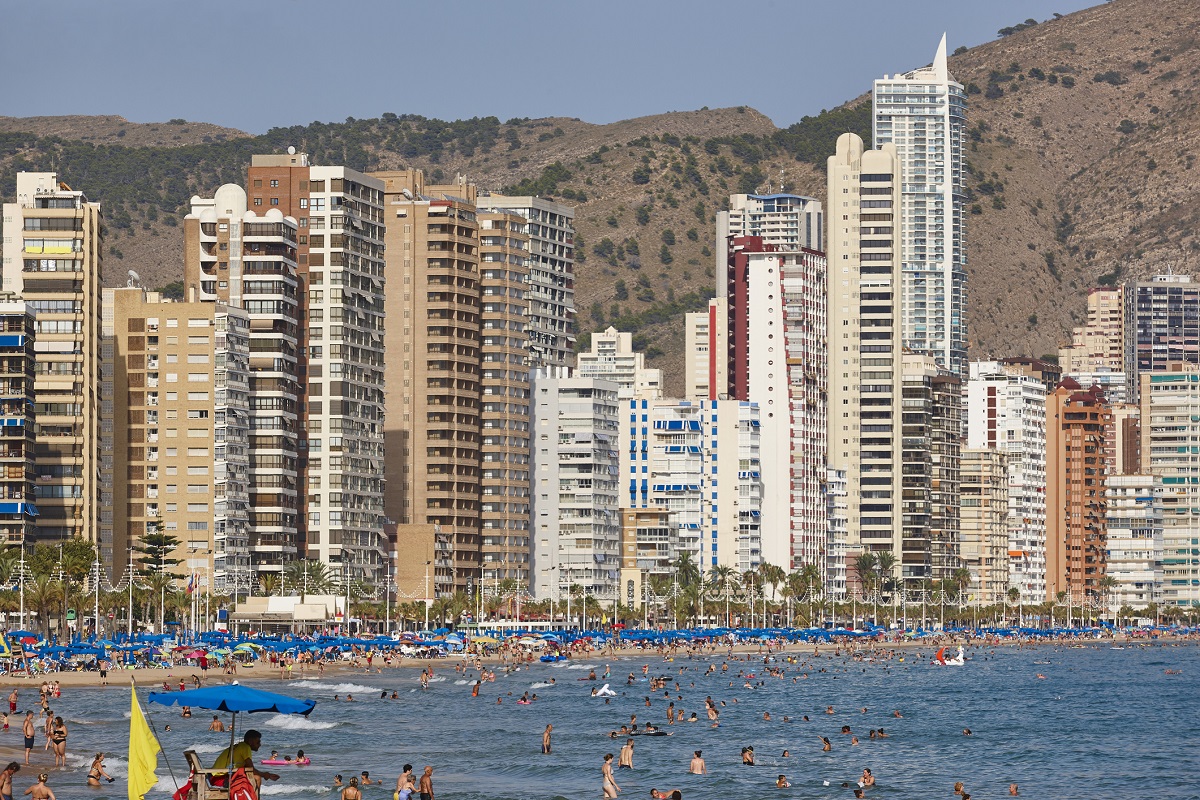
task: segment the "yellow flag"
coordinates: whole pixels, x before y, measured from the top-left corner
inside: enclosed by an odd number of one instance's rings
[[[158,779],[155,774],[160,748],[144,717],[136,696],[136,690],[131,686],[132,693],[128,761],[128,800],[141,800],[147,791],[155,785]]]

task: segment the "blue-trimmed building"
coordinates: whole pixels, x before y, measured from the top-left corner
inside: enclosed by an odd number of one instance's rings
[[[718,566],[730,566],[741,572],[757,567],[762,558],[762,479],[760,457],[760,416],[758,404],[734,400],[632,400],[622,404],[621,437],[621,488],[623,508],[665,508],[669,513],[672,551],[668,559],[658,558],[649,571],[669,572],[681,553],[689,553],[703,574]]]
[[[0,299],[0,466],[0,546],[20,545],[33,534],[36,515],[34,461],[35,414],[34,395],[34,317],[26,308],[25,303],[12,295],[2,295]]]

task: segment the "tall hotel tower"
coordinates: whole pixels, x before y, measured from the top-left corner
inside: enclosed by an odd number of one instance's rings
[[[901,164],[902,196],[900,215],[901,256],[903,280],[903,344],[909,350],[934,357],[937,364],[965,380],[967,371],[966,264],[964,224],[963,145],[967,108],[965,88],[953,79],[947,70],[946,40],[944,35],[931,66],[874,81],[873,133],[875,146],[894,144]]]

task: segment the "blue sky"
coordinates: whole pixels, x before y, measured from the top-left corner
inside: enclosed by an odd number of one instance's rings
[[[535,1],[409,0],[0,0],[0,73],[6,76],[0,115],[119,114],[139,123],[180,117],[258,132],[277,126],[375,116],[387,111],[450,119],[494,115],[500,118],[562,116],[602,123],[662,112],[739,105],[755,107],[782,127],[868,90],[874,77],[928,64],[943,30],[951,48],[994,40],[998,29],[1031,17],[1041,20],[1096,4],[1094,0],[655,0]]]

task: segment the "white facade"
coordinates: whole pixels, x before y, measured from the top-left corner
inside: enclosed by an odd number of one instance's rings
[[[730,195],[730,209],[716,214],[716,242],[715,253],[718,296],[724,296],[727,287],[723,278],[729,254],[728,245],[730,237],[749,236],[762,237],[765,244],[789,251],[805,248],[824,252],[825,223],[821,203],[813,198],[793,194],[779,193],[762,195],[750,194]]]
[[[533,594],[539,599],[562,599],[576,585],[599,600],[615,601],[619,585],[621,524],[619,478],[619,405],[617,384],[605,380],[571,376],[567,369],[540,371],[534,376],[534,422],[532,440],[532,503],[533,533],[532,556]]]
[[[902,165],[901,255],[904,286],[904,345],[914,352],[933,356],[939,365],[961,378],[967,373],[966,259],[963,211],[965,203],[963,145],[966,116],[966,91],[948,72],[945,35],[943,36],[931,66],[903,74],[886,76],[874,82],[873,140],[876,146],[893,143]]]
[[[826,477],[826,382],[827,378],[825,296],[826,264],[824,255],[813,251],[784,251],[747,254],[747,310],[743,320],[747,331],[748,376],[747,399],[759,405],[762,423],[763,505],[763,560],[789,571],[810,564],[824,570],[827,546],[826,502],[822,488]]]
[[[1142,450],[1143,470],[1162,479],[1164,515],[1161,602],[1165,605],[1188,607],[1200,601],[1200,519],[1200,481],[1197,477],[1196,459],[1200,449],[1200,365],[1177,365],[1179,371],[1142,373],[1140,387]]]
[[[1009,585],[1018,589],[1027,602],[1044,600],[1046,588],[1046,388],[1039,379],[1022,374],[998,362],[970,362],[966,396],[967,446],[973,449],[990,448],[1006,454],[1009,480]]]
[[[730,566],[742,572],[758,566],[761,547],[761,502],[762,498],[760,417],[757,405],[742,401],[632,400],[622,403],[621,449],[622,505],[628,508],[664,508],[669,511],[677,553],[670,554],[672,563],[681,551],[689,553],[703,574],[718,566]]]
[[[329,564],[342,564],[354,580],[381,580],[388,574],[385,553],[383,500],[384,486],[383,432],[384,404],[384,181],[341,166],[309,166],[309,183],[323,188],[309,192],[308,226],[309,248],[307,441],[308,463],[307,546],[309,555]],[[323,284],[315,283],[316,260],[323,262]]]
[[[632,333],[616,331],[612,326],[604,331],[592,334],[590,351],[578,354],[578,373],[580,377],[608,380],[617,384],[620,399],[624,401],[635,398],[656,400],[662,397],[662,370],[646,367],[644,354],[633,349]]]
[[[1107,480],[1107,535],[1106,574],[1116,580],[1118,585],[1108,596],[1108,609],[1112,614],[1125,605],[1140,609],[1159,601],[1163,576],[1164,490],[1162,478],[1151,475],[1110,475]]]
[[[573,366],[576,329],[573,208],[547,199],[527,196],[522,197],[480,193],[477,205],[481,208],[515,211],[529,221],[529,241],[528,330],[531,368]]]
[[[845,471],[830,468],[827,472],[826,493],[827,509],[828,545],[825,570],[826,574],[824,590],[829,599],[835,602],[844,602],[847,598],[847,557],[848,487]]]
[[[1088,389],[1094,386],[1100,386],[1106,399],[1110,404],[1125,404],[1131,399],[1125,373],[1101,369],[1093,372],[1064,372],[1062,377],[1074,379],[1083,389]]]
[[[685,314],[685,398],[691,400],[719,399],[728,394],[728,301],[724,296],[710,299],[707,310]]]

